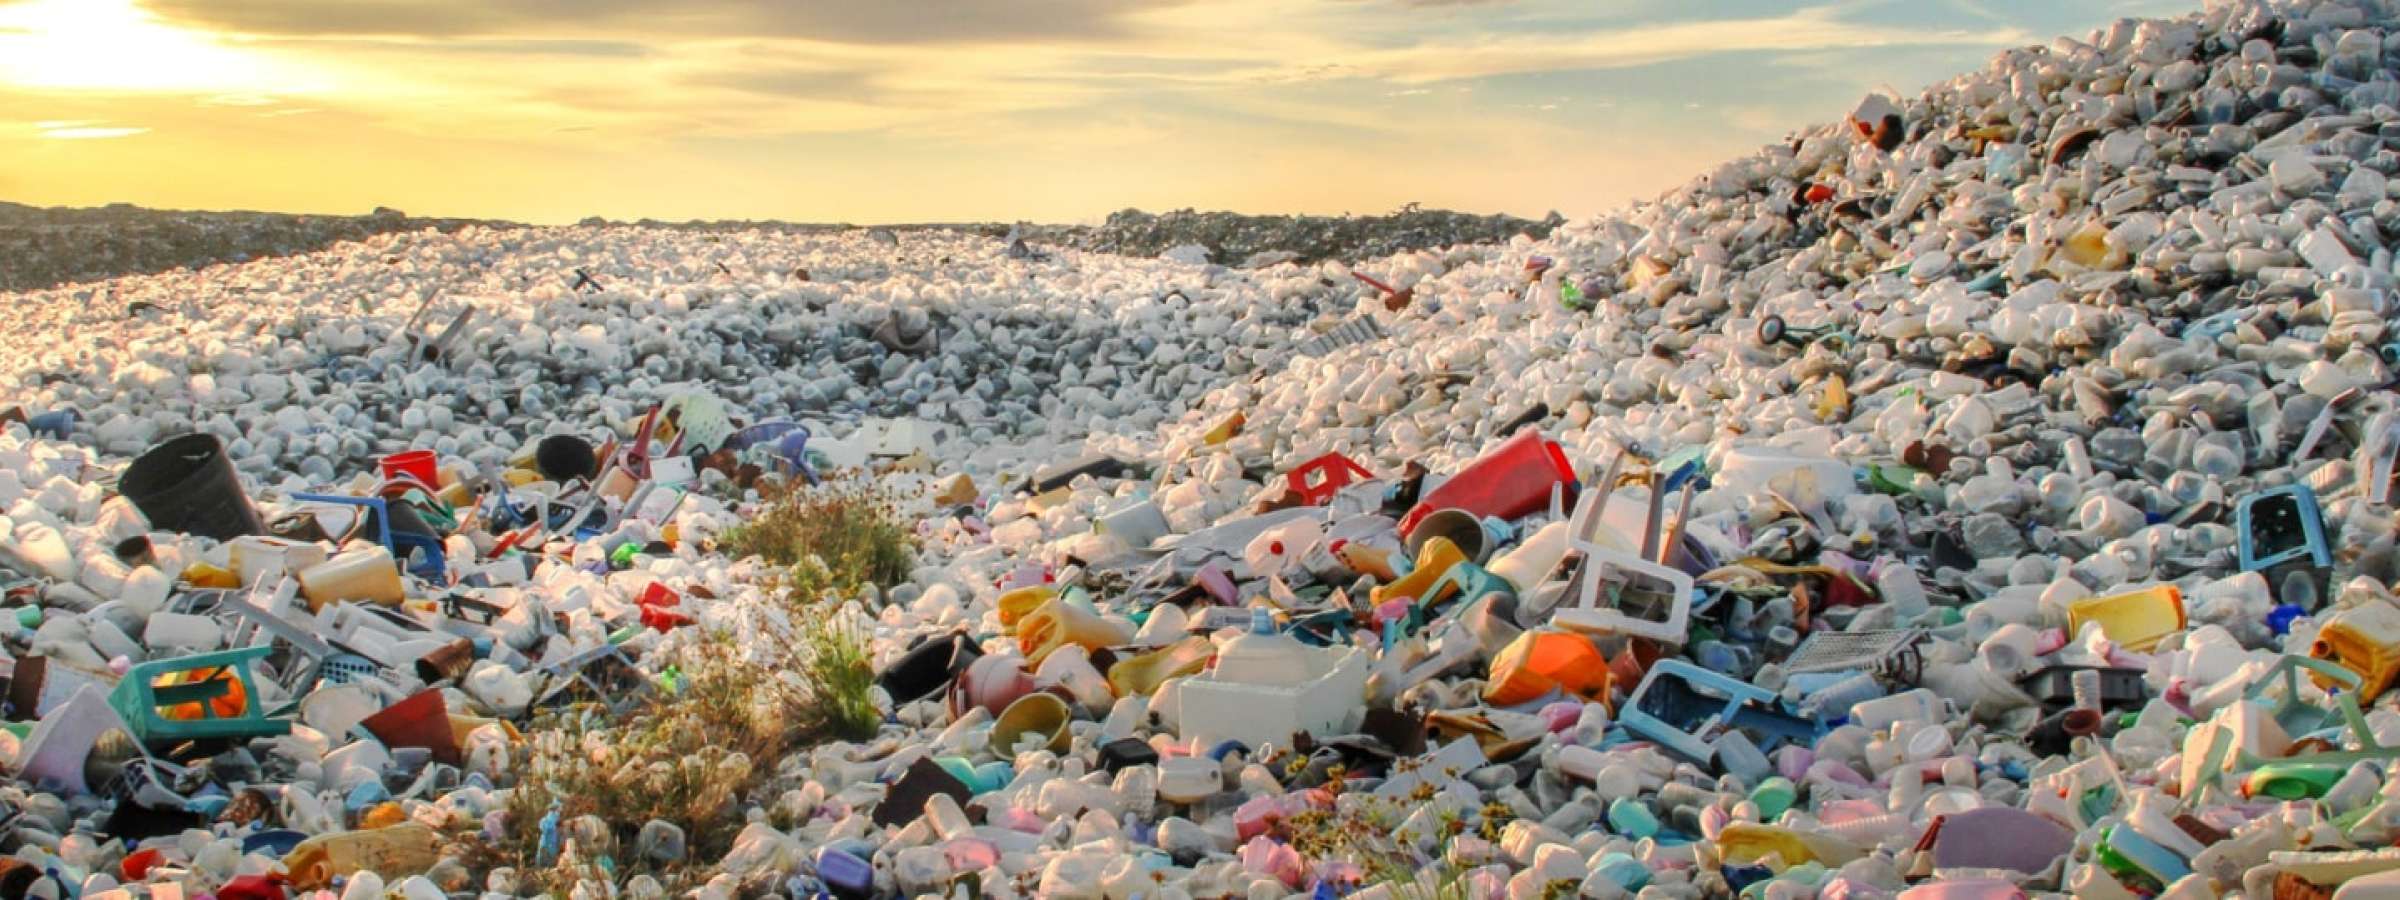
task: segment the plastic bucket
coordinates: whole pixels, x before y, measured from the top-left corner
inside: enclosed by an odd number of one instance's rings
[[[1072,710],[1064,700],[1053,694],[1037,692],[1024,695],[1010,704],[997,718],[990,736],[990,745],[994,752],[1005,757],[1012,754],[1025,736],[1034,735],[1043,739],[1045,748],[1055,753],[1065,753],[1071,744],[1068,726],[1072,719]]]
[[[1409,534],[1404,545],[1411,558],[1418,556],[1427,542],[1436,537],[1448,538],[1470,562],[1480,565],[1489,559],[1494,542],[1479,518],[1470,512],[1458,509],[1442,509],[1425,516]]]
[[[443,692],[437,689],[428,689],[396,703],[361,720],[358,726],[389,748],[423,748],[431,751],[435,759],[446,764],[457,765],[463,760],[452,729]]]
[[[1425,492],[1399,524],[1402,535],[1411,535],[1421,522],[1438,510],[1461,509],[1477,518],[1490,517],[1513,520],[1547,508],[1554,485],[1567,484],[1565,500],[1572,503],[1575,491],[1574,471],[1561,446],[1530,428],[1497,445],[1431,491]]]
[[[896,703],[905,704],[930,696],[943,690],[982,655],[979,647],[964,634],[954,633],[943,637],[926,641],[905,654],[877,676],[877,681]]]
[[[577,436],[560,434],[543,437],[535,448],[535,467],[546,480],[562,483],[579,478],[589,478],[597,473],[598,461],[596,451],[590,442]]]
[[[412,478],[430,490],[440,487],[440,476],[436,454],[430,450],[412,450],[385,456],[380,460],[381,476],[387,481],[397,480],[403,477]]]
[[[159,530],[187,533],[222,541],[266,531],[244,490],[220,440],[211,434],[193,433],[172,438],[152,447],[127,467],[117,489]]]

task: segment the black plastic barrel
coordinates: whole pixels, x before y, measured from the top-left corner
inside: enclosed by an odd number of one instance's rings
[[[220,441],[213,434],[191,433],[168,439],[145,452],[126,469],[117,488],[159,530],[192,534],[223,541],[264,532],[263,524],[241,486],[238,476]]]
[[[596,452],[591,443],[577,436],[560,434],[544,437],[536,446],[536,467],[546,480],[562,483],[578,478],[591,478],[597,476],[598,462]]]
[[[877,681],[896,703],[908,703],[931,695],[945,688],[982,654],[980,648],[964,634],[954,633],[924,641],[914,647],[877,676]]]

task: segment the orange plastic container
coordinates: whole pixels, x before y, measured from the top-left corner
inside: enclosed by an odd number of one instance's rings
[[[1558,688],[1583,700],[1609,702],[1612,680],[1608,659],[1584,636],[1560,630],[1538,629],[1520,634],[1495,657],[1483,699],[1494,706],[1516,706],[1539,698]]]
[[[2362,705],[2370,702],[2390,687],[2400,671],[2400,608],[2381,602],[2371,602],[2338,612],[2326,620],[2310,650],[2310,656],[2333,663],[2358,674],[2362,678],[2356,695]],[[2332,679],[2311,674],[2320,686],[2332,687]]]

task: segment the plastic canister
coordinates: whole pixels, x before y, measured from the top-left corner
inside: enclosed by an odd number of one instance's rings
[[[1934,722],[1943,719],[1943,702],[1941,697],[1931,690],[1920,688],[1891,696],[1858,703],[1851,707],[1849,712],[1851,723],[1870,730],[1881,730],[1902,721]]]
[[[1322,528],[1313,520],[1301,519],[1268,530],[1253,538],[1244,548],[1243,557],[1251,572],[1259,577],[1282,573],[1293,561],[1299,559],[1324,540]]]
[[[1569,522],[1556,521],[1545,525],[1515,547],[1492,562],[1487,570],[1512,584],[1519,595],[1530,592],[1563,558],[1568,549]]]
[[[366,869],[388,878],[417,874],[429,870],[439,859],[439,833],[422,823],[409,822],[383,828],[321,835],[301,842],[282,860],[294,884],[307,890],[329,887],[333,878]]]
[[[2372,601],[2331,615],[2320,629],[2309,651],[2309,656],[2332,662],[2358,674],[2362,678],[2356,692],[2362,703],[2372,700],[2390,687],[2400,670],[2400,609],[2382,601]],[[2331,687],[2331,678],[2311,673],[2320,686]]]
[[[1851,467],[1836,459],[1770,446],[1745,446],[1726,449],[1713,478],[1714,488],[1737,496],[1750,494],[1762,488],[1775,488],[1803,504],[1808,502],[1803,495],[1832,500],[1849,496],[1857,491]]]
[[[2109,640],[2132,652],[2145,652],[2156,646],[2164,637],[2184,629],[2187,623],[2182,594],[2176,586],[2164,584],[2103,597],[2085,597],[2069,603],[2069,632],[2079,634],[2087,623],[2097,623]]]
[[[1513,519],[1541,510],[1548,504],[1554,485],[1574,483],[1574,470],[1560,445],[1547,439],[1537,429],[1527,429],[1495,446],[1435,488],[1424,493],[1398,525],[1402,535],[1410,534],[1424,517],[1440,509],[1462,509],[1478,517]]]
[[[1253,608],[1250,631],[1231,640],[1218,652],[1209,672],[1214,680],[1233,683],[1296,686],[1310,681],[1311,671],[1306,655],[1309,649],[1297,640],[1277,630],[1271,612],[1263,608]]]

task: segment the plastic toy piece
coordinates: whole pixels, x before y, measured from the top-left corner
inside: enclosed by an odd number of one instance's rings
[[[109,698],[133,738],[144,744],[208,738],[244,738],[281,735],[290,732],[291,722],[266,718],[251,667],[270,652],[268,647],[250,647],[132,665]]]
[[[1302,464],[1286,474],[1285,478],[1290,494],[1298,500],[1300,506],[1323,506],[1341,490],[1360,480],[1371,480],[1374,476],[1369,470],[1338,452],[1330,452]]]
[[[1679,659],[1663,659],[1653,665],[1618,717],[1625,729],[1692,761],[1705,764],[1714,757],[1717,739],[1729,730],[1739,730],[1763,753],[1788,743],[1812,744],[1824,731],[1816,722],[1788,712],[1775,693]]]

